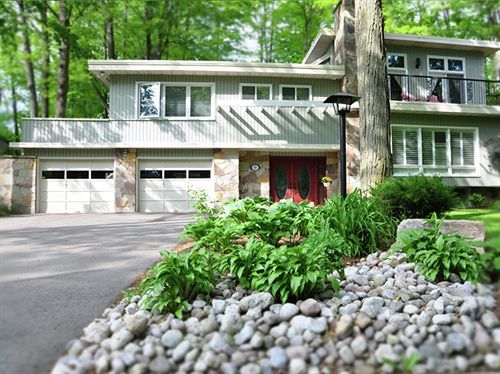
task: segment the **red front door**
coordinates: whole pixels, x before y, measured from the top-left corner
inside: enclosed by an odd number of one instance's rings
[[[271,198],[274,202],[283,199],[293,199],[293,202],[310,201],[316,204],[322,203],[325,191],[319,181],[325,170],[325,158],[305,157],[271,157],[270,162],[270,170]]]

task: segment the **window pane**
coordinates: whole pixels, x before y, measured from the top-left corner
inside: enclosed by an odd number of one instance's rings
[[[442,131],[435,131],[434,134],[435,159],[435,165],[444,166],[448,165],[447,164],[447,155],[446,136],[446,132]]]
[[[448,59],[448,70],[453,71],[458,71],[462,72],[463,70],[463,61],[461,60],[452,59]]]
[[[451,138],[451,147],[452,165],[462,165],[461,140],[461,136],[460,132],[451,132],[450,136]]]
[[[474,147],[474,133],[472,132],[464,132],[463,134],[462,132],[463,151],[463,155],[464,165],[469,166],[474,166],[475,164]]]
[[[154,83],[156,84],[144,84],[139,86],[140,94],[140,117],[154,117],[159,116],[160,90],[160,84]]]
[[[270,87],[268,86],[258,86],[257,89],[257,100],[271,100],[270,93]]]
[[[405,68],[405,65],[404,56],[400,55],[388,55],[387,59],[388,61],[388,67],[391,68]]]
[[[310,98],[310,89],[307,87],[299,87],[296,89],[297,95],[297,100],[299,100],[308,101]]]
[[[161,179],[162,177],[162,171],[160,170],[141,170],[140,173],[140,179]]]
[[[392,131],[392,145],[393,159],[393,163],[396,165],[402,165],[404,164],[403,141],[404,131],[400,128],[393,128]]]
[[[210,170],[190,170],[189,173],[189,178],[208,179],[210,178]]]
[[[255,100],[255,86],[242,86],[242,99],[245,100]]]
[[[418,165],[418,134],[417,130],[406,130],[406,165]]]
[[[54,171],[50,170],[45,170],[43,171],[42,172],[42,179],[64,179],[64,171],[62,170],[58,170]]]
[[[109,170],[92,170],[91,173],[91,179],[112,179],[113,177],[113,171]]]
[[[88,179],[89,177],[89,171],[87,170],[68,170],[67,173],[67,179]]]
[[[167,86],[165,92],[165,116],[170,117],[181,117],[186,116],[186,87],[172,86]]]
[[[431,130],[426,129],[422,129],[422,155],[423,165],[433,165],[434,162],[433,157],[433,131]]]
[[[445,66],[444,61],[444,59],[438,58],[430,58],[429,61],[429,69],[432,70],[444,70]]]
[[[186,170],[165,170],[164,173],[164,178],[167,179],[185,179],[186,177]]]
[[[285,100],[295,100],[295,88],[293,87],[282,87],[282,99]]]
[[[211,116],[211,87],[191,87],[191,117],[207,117]]]

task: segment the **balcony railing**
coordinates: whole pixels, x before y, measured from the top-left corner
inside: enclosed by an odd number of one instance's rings
[[[446,103],[467,104],[500,105],[500,81],[482,80],[448,76],[449,77],[435,76],[418,76],[394,74],[389,74],[389,83],[390,99],[398,101]]]

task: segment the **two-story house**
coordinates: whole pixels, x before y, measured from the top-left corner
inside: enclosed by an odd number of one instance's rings
[[[335,28],[321,30],[301,64],[253,63],[197,61],[127,61],[109,60],[89,61],[89,71],[110,89],[109,119],[24,119],[22,129],[22,142],[10,144],[13,149],[22,149],[28,159],[10,165],[14,180],[11,203],[26,212],[184,212],[191,209],[190,190],[203,189],[217,202],[252,195],[268,196],[275,200],[287,198],[319,202],[338,191],[338,119],[331,107],[322,103],[326,97],[343,89],[352,92],[356,85],[355,46],[352,28],[345,24],[339,6]],[[478,187],[500,189],[500,122],[499,83],[484,80],[484,58],[500,50],[500,43],[419,36],[386,34],[391,110],[392,148],[395,175],[414,173],[439,174],[456,187]],[[356,188],[359,157],[358,117],[356,109],[348,116],[348,185]],[[326,173],[336,181],[326,189],[319,181]]]

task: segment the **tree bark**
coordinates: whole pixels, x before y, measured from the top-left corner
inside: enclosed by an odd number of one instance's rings
[[[150,60],[152,56],[152,39],[151,22],[153,18],[153,5],[150,1],[146,1],[145,4],[145,15],[146,37],[146,46],[145,44],[146,52],[146,60]]]
[[[59,60],[57,80],[57,85],[55,109],[55,115],[58,119],[66,116],[67,104],[67,98],[69,83],[70,44],[70,11],[67,6],[66,0],[59,0],[59,22],[61,29],[59,52]]]
[[[384,43],[384,25],[381,0],[356,0],[355,7],[356,20],[355,24],[356,34],[358,78],[358,91],[361,96],[360,105],[360,177],[362,188],[368,189],[378,183],[392,175],[392,168],[390,148],[390,116],[387,77],[386,54]]]
[[[41,101],[42,117],[49,118],[50,99],[49,101],[50,87],[50,39],[48,30],[47,17],[48,6],[46,3],[42,3],[41,14],[43,48],[41,72],[42,83],[41,96]]]
[[[14,127],[15,141],[20,141],[19,133],[18,118],[17,96],[17,94],[15,86],[13,82],[12,81],[11,85],[12,107]]]
[[[102,0],[101,3],[104,15],[105,40],[105,45],[107,53],[107,58],[113,60],[117,59],[117,57],[115,49],[114,28],[113,16],[111,14],[108,7],[111,3],[106,1]]]
[[[31,47],[28,30],[28,22],[26,17],[24,4],[23,0],[17,0],[19,12],[21,26],[21,30],[23,43],[23,48],[25,56],[23,57],[28,92],[30,97],[30,113],[31,117],[38,117],[38,103],[34,70],[32,59],[32,54]]]

